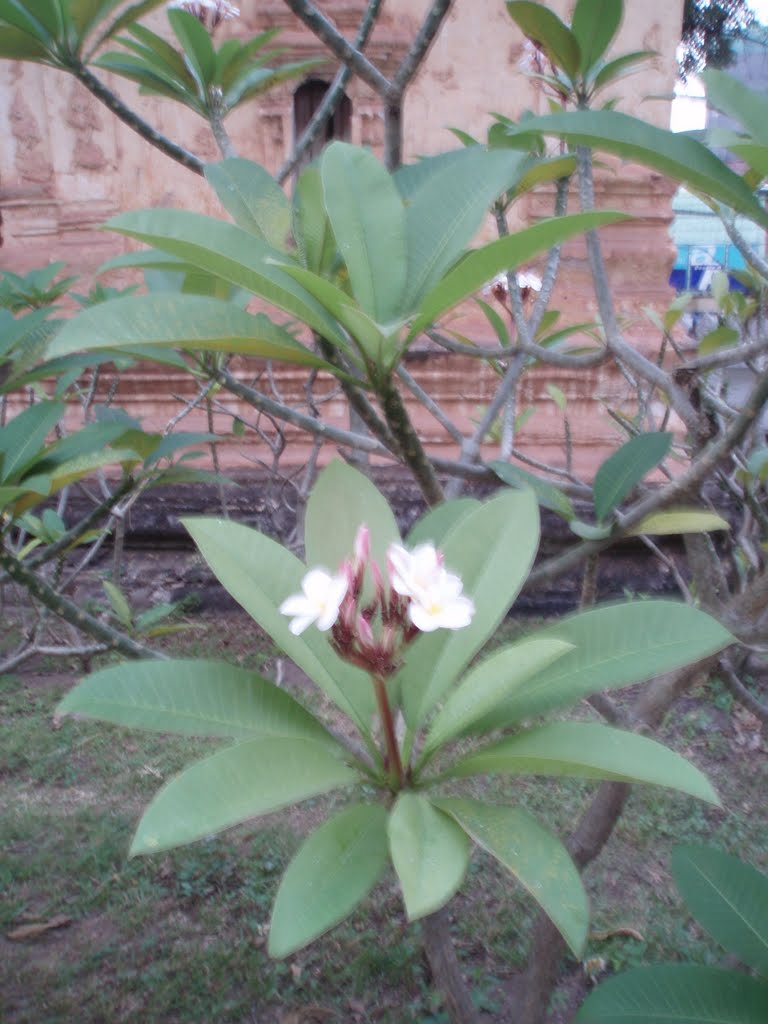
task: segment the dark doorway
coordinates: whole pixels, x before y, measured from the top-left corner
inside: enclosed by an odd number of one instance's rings
[[[318,157],[327,144],[334,139],[348,142],[351,137],[351,125],[352,105],[345,93],[339,101],[333,114],[326,122],[303,156],[297,167],[297,172]],[[328,91],[329,84],[319,79],[309,79],[298,87],[294,95],[294,144],[300,137]]]

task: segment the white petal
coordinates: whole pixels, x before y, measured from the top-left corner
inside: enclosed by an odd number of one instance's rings
[[[293,618],[289,625],[289,629],[292,634],[297,636],[304,632],[315,620],[315,614],[310,615],[300,616]]]
[[[304,594],[296,594],[290,596],[283,601],[279,607],[279,612],[285,615],[292,616],[308,614],[311,608],[310,603]]]

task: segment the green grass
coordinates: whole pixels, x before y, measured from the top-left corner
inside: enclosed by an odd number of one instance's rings
[[[71,925],[22,944],[2,939],[3,1020],[13,1024],[120,1021],[278,1024],[308,1007],[323,1007],[338,1022],[398,1024],[442,1020],[430,985],[416,927],[405,924],[395,881],[390,874],[348,921],[287,962],[273,962],[265,954],[269,911],[280,876],[305,830],[323,819],[324,801],[312,801],[297,811],[236,828],[219,837],[152,858],[125,859],[132,832],[144,806],[165,779],[215,745],[210,742],[128,732],[88,721],[52,721],[53,708],[71,683],[22,675],[0,679],[0,803],[6,809],[0,822],[1,935],[24,922],[68,915]],[[585,877],[592,898],[594,931],[614,934],[591,940],[587,955],[605,959],[614,970],[639,962],[686,959],[716,963],[720,952],[691,922],[675,894],[668,871],[670,851],[677,841],[703,840],[768,869],[768,823],[765,805],[766,755],[735,747],[720,692],[693,694],[667,725],[664,739],[710,774],[723,799],[723,811],[660,789],[638,789],[599,863]],[[498,990],[525,964],[527,935],[536,911],[531,901],[489,857],[475,854],[464,889],[451,906],[457,948],[478,997],[496,1020],[502,1020]],[[588,782],[472,781],[499,802],[520,802],[565,835],[596,788]],[[256,667],[266,663],[272,652],[242,615],[195,620],[199,628],[169,640],[180,654],[224,657]],[[579,966],[567,960],[564,971],[576,972]],[[640,938],[619,932],[631,928]]]

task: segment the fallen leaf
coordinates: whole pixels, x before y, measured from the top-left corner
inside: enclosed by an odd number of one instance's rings
[[[7,939],[14,941],[24,941],[37,938],[49,931],[67,926],[72,923],[72,918],[62,914],[55,916],[47,921],[21,925],[7,933]]]

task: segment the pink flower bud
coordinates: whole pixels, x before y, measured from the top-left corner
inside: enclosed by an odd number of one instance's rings
[[[358,638],[361,647],[368,648],[373,648],[375,644],[374,636],[369,621],[363,616],[358,614],[356,628]]]
[[[362,524],[358,529],[355,537],[354,546],[354,564],[356,568],[361,564],[367,563],[370,557],[370,532],[366,524]]]

